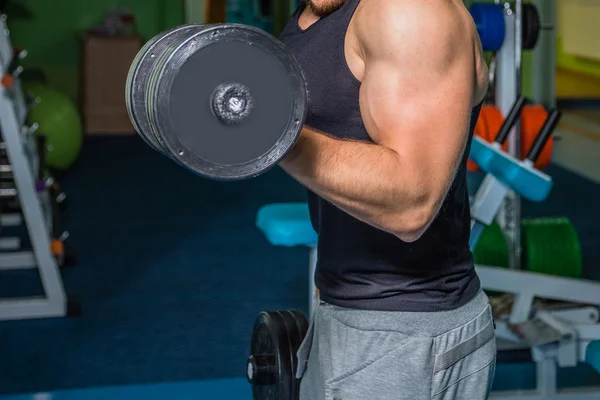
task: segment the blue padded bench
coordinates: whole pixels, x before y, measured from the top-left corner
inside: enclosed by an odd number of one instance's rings
[[[275,246],[287,246],[289,247],[302,245],[310,247],[315,246],[317,242],[317,236],[311,224],[307,203],[278,203],[264,206],[258,211],[256,222],[257,227],[263,232],[270,243]]]
[[[314,284],[314,275],[316,266],[317,256],[316,246],[317,244],[317,235],[313,228],[311,223],[307,203],[277,203],[264,206],[257,212],[256,225],[264,234],[269,242],[275,246],[285,246],[289,247],[298,246],[305,246],[309,248],[309,315],[313,314],[318,296],[316,288]]]

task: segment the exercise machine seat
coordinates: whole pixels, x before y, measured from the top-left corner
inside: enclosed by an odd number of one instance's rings
[[[521,162],[493,145],[478,137],[474,137],[471,144],[470,157],[483,171],[492,175],[501,182],[521,196],[533,202],[540,202],[545,200],[548,196],[553,186],[553,181],[549,176],[523,162]]]
[[[263,206],[257,213],[256,226],[263,232],[270,243],[275,246],[314,246],[317,242],[317,235],[312,226],[310,219],[307,203],[276,203]]]

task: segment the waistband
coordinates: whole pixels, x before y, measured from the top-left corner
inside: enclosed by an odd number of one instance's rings
[[[434,337],[466,324],[491,309],[489,299],[483,290],[479,290],[477,294],[466,304],[454,310],[434,312],[375,311],[367,310],[350,309],[332,305],[322,302],[316,310],[318,314],[336,319],[343,324],[356,329],[370,331],[374,330],[381,331],[394,331],[413,336],[429,336]],[[484,318],[492,319],[490,311],[489,316]]]

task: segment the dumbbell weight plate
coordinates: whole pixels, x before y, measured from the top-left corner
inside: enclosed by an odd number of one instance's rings
[[[291,378],[292,384],[292,399],[294,400],[299,399],[299,382],[296,378],[297,366],[298,365],[297,352],[307,331],[302,332],[297,316],[292,310],[279,311],[285,323],[290,343],[291,355],[291,366],[292,374]]]
[[[293,315],[297,325],[300,335],[302,341],[305,337],[307,333],[309,325],[307,318],[305,316],[301,311],[297,310],[289,310],[288,312]]]
[[[307,101],[305,83],[299,66],[293,57],[278,40],[257,28],[236,24],[208,25],[173,43],[156,61],[150,75],[146,96],[146,111],[158,140],[167,154],[184,167],[204,177],[219,180],[240,180],[254,177],[267,171],[284,157],[297,140],[305,118]]]
[[[538,11],[535,5],[531,4],[523,4],[522,7],[523,18],[522,19],[523,23],[522,32],[522,48],[525,50],[530,50],[534,49],[536,45],[538,40],[541,27],[540,19]]]
[[[252,384],[253,400],[295,400],[298,393],[298,383],[295,377],[296,366],[293,361],[298,348],[300,344],[298,326],[292,314],[287,311],[268,311],[260,313],[255,322],[251,344],[251,353],[247,363],[247,379]]]
[[[476,25],[476,28],[479,34],[482,45],[484,51],[498,51],[502,47],[505,37],[504,9],[500,5],[488,3],[481,3],[477,2],[472,4],[469,8],[471,14]]]
[[[189,32],[200,30],[202,25],[189,25],[176,27],[160,33],[148,41],[137,54],[129,70],[126,82],[125,96],[128,113],[134,127],[138,133],[150,147],[160,152],[164,152],[150,125],[149,117],[146,112],[146,104],[145,99],[151,70],[157,59],[169,46],[172,43],[182,36],[189,36]]]

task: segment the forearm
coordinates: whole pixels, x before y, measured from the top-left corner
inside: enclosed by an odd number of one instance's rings
[[[302,133],[298,143],[280,165],[284,170],[313,192],[326,199],[354,217],[378,228],[397,235],[414,230],[415,225],[419,225],[415,220],[415,215],[420,215],[420,208],[424,206],[420,186],[410,172],[402,168],[401,158],[396,152],[384,146],[363,142],[339,140],[305,129]]]

